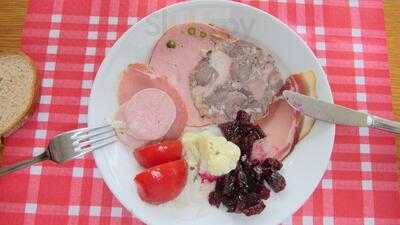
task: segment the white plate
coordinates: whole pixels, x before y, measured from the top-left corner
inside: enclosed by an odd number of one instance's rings
[[[165,8],[151,14],[132,26],[114,45],[102,63],[97,74],[92,90],[90,100],[88,122],[89,127],[94,127],[104,123],[117,109],[116,91],[119,74],[129,63],[138,62],[147,62],[151,50],[158,39],[167,28],[176,24],[194,21],[212,23],[232,31],[243,38],[254,41],[270,50],[278,61],[278,65],[283,72],[298,72],[307,69],[313,69],[318,77],[317,90],[320,99],[333,103],[328,82],[323,70],[312,52],[299,36],[287,26],[272,16],[262,11],[240,3],[221,1],[196,1],[177,4]],[[94,152],[95,161],[106,183],[114,194],[125,207],[143,221],[150,224],[277,224],[295,212],[311,194],[319,182],[328,164],[333,145],[335,126],[331,124],[316,122],[309,135],[296,146],[293,152],[284,162],[284,168],[282,172],[287,181],[286,189],[280,193],[274,194],[266,203],[267,207],[262,214],[248,218],[242,215],[227,213],[223,210],[208,206],[207,199],[200,203],[187,204],[183,206],[179,204],[167,207],[155,207],[144,203],[139,199],[132,178],[140,169],[129,151],[121,144],[117,143],[101,150]],[[200,211],[196,207],[202,205],[208,209]]]

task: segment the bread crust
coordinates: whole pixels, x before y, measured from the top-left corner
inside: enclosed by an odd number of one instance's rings
[[[30,91],[31,101],[30,99],[29,104],[19,118],[9,125],[8,126],[2,134],[0,134],[0,137],[6,137],[22,126],[24,123],[34,110],[39,96],[39,82],[37,74],[37,70],[35,65],[32,59],[22,51],[0,51],[0,61],[2,57],[13,55],[19,55],[25,58],[33,72],[34,82],[33,87]],[[0,153],[1,151],[1,146],[0,148]]]

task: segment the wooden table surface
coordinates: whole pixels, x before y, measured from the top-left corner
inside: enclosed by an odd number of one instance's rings
[[[390,74],[392,94],[392,99],[394,110],[395,115],[397,120],[400,120],[400,0],[385,0],[384,3],[385,25],[387,37],[387,41],[389,52],[389,58]],[[400,172],[400,135],[398,135],[396,139],[398,166]]]
[[[20,41],[27,4],[27,0],[0,0],[0,50],[12,50],[20,48]]]
[[[400,0],[385,0],[384,4],[385,22],[387,35],[387,39],[389,51],[389,57],[390,73],[393,102],[394,111],[397,119],[400,120]],[[24,17],[26,12],[27,0],[0,0],[0,50],[10,50],[19,49],[20,45],[20,39],[23,26]],[[397,155],[400,160],[400,136],[397,139]]]

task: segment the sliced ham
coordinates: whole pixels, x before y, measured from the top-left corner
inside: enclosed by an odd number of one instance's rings
[[[257,122],[265,133],[266,137],[255,142],[253,146],[251,157],[253,159],[257,159],[261,161],[267,158],[274,158],[282,161],[291,151],[298,140],[302,139],[312,128],[314,121],[312,118],[303,116],[300,112],[296,111],[282,98],[278,98],[270,107],[270,111],[267,117],[261,119]],[[290,90],[300,92],[300,93],[316,97],[315,87],[316,83],[315,74],[311,71],[307,71],[303,73],[291,75],[286,81],[280,92],[281,94],[283,90]]]
[[[189,78],[191,73],[195,67],[202,58],[206,57],[206,53],[214,47],[216,43],[229,38],[229,33],[220,28],[205,24],[199,23],[188,23],[186,24],[176,25],[171,28],[159,39],[154,48],[151,55],[150,64],[154,69],[157,72],[166,76],[170,84],[176,88],[183,100],[189,115],[188,122],[188,126],[200,126],[210,124],[210,121],[201,117],[193,102],[189,85]]]
[[[281,99],[274,102],[270,107],[270,112],[268,116],[256,122],[262,129],[265,133],[266,137],[255,142],[253,146],[251,157],[253,159],[257,159],[261,161],[265,160],[267,158],[274,158],[282,161],[284,157],[289,154],[295,141],[296,136],[298,127],[301,120],[301,115],[287,104],[285,100]]]
[[[170,89],[172,89],[168,83],[157,74],[152,71],[151,67],[145,64],[130,64],[127,69],[123,71],[119,82],[118,89],[118,101],[120,105],[128,101],[134,94],[143,89],[152,87],[156,87],[160,86],[167,87]]]
[[[120,105],[120,109],[115,116],[115,125],[121,141],[129,146],[136,145],[138,140],[173,139],[179,138],[187,122],[187,111],[181,98],[176,89],[172,87],[164,77],[155,73],[150,66],[142,64],[131,64],[122,74],[118,89],[118,101]],[[157,126],[157,131],[153,130]]]

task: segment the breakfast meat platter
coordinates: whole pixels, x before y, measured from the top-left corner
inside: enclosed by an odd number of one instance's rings
[[[119,140],[106,151],[98,151],[94,153],[97,164],[111,190],[126,207],[145,222],[153,224],[152,218],[156,215],[160,218],[156,224],[186,224],[190,223],[205,224],[216,219],[222,223],[233,224],[267,222],[279,222],[299,207],[316,186],[328,161],[333,142],[334,125],[321,124],[293,109],[282,97],[283,91],[288,90],[332,102],[330,89],[321,67],[310,50],[298,36],[282,23],[266,13],[238,3],[201,1],[174,5],[153,13],[136,24],[117,41],[101,65],[92,90],[89,108],[89,127],[95,127],[107,123],[112,125]],[[253,15],[248,18],[256,21],[253,32],[245,36],[226,26],[221,19],[194,19],[193,15],[201,15],[210,4],[216,7],[224,7],[229,11],[228,16],[238,13]],[[148,30],[157,19],[169,21],[168,25],[156,34]],[[320,152],[305,158],[311,149],[322,142],[326,145]],[[302,55],[303,62],[294,61],[292,55]],[[306,185],[295,176],[311,179]],[[296,49],[291,53],[285,47]],[[276,30],[274,35],[264,35]],[[314,160],[320,160],[315,164],[309,164]],[[296,195],[296,186],[301,193]]]

